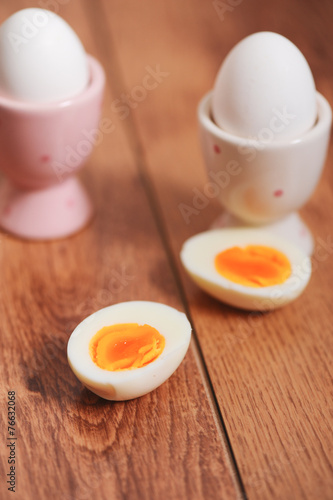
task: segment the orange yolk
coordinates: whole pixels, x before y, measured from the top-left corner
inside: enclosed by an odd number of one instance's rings
[[[287,257],[281,252],[275,249],[269,247],[257,245],[249,245],[245,248],[233,247],[219,253],[215,258],[215,268],[224,277],[231,281],[245,286],[256,287],[266,287],[281,284],[286,281],[291,274],[291,265]]]
[[[119,371],[143,367],[156,359],[162,352],[165,346],[165,338],[154,328],[148,325],[140,326],[134,322],[127,324],[118,324],[105,327],[98,331],[91,340],[89,346],[90,355],[95,364],[103,369],[111,371]]]

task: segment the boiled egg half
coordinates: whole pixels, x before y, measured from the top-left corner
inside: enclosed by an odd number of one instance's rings
[[[185,268],[196,284],[212,296],[230,305],[243,309],[255,311],[271,310],[289,303],[300,295],[308,283],[311,275],[311,260],[302,250],[274,234],[263,230],[241,228],[233,229],[220,229],[208,231],[197,235],[187,240],[181,251],[181,260]]]
[[[155,389],[169,378],[179,366],[183,359],[189,346],[191,335],[191,325],[184,314],[169,306],[158,303],[146,301],[131,301],[110,306],[96,312],[85,319],[76,327],[69,339],[67,353],[70,366],[77,378],[90,390],[102,398],[110,400],[129,400],[143,395]]]

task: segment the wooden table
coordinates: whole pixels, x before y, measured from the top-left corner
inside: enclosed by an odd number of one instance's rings
[[[244,498],[251,500],[329,500],[333,498],[332,373],[333,275],[332,182],[332,148],[319,187],[302,214],[314,232],[318,251],[310,285],[299,300],[273,313],[254,315],[225,306],[201,292],[186,276],[179,262],[179,249],[188,237],[207,229],[222,209],[215,198],[186,224],[178,208],[181,203],[191,205],[195,190],[202,190],[207,180],[197,135],[196,105],[212,86],[219,64],[235,43],[252,32],[270,29],[288,37],[303,51],[313,71],[318,89],[333,104],[332,76],[333,4],[330,0],[227,0],[223,1],[183,0],[128,0],[42,0],[33,4],[52,8],[74,27],[87,49],[103,63],[108,78],[103,116],[114,123],[94,152],[81,176],[95,202],[96,215],[89,227],[69,239],[44,243],[26,242],[0,233],[1,279],[0,294],[1,340],[1,498],[32,499],[229,500]],[[100,399],[82,387],[67,365],[66,344],[72,329],[87,315],[112,303],[138,299],[162,302],[186,312],[193,326],[193,337],[188,354],[177,372],[157,390],[137,400],[113,403]],[[17,430],[16,494],[7,491],[7,391],[16,392]],[[15,0],[0,3],[1,21],[18,9],[31,6],[29,0]]]

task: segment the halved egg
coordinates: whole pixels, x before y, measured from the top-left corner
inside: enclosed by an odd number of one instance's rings
[[[290,302],[300,295],[308,283],[311,275],[311,260],[302,250],[283,239],[267,231],[248,228],[220,229],[208,231],[197,235],[187,240],[184,244],[180,255],[183,265],[196,284],[212,296],[232,306],[253,311],[274,309]]]
[[[103,398],[110,400],[127,400],[141,396],[155,389],[169,378],[179,366],[183,359],[189,346],[191,335],[191,326],[185,314],[167,305],[146,301],[131,301],[110,306],[96,312],[85,319],[75,328],[68,341],[67,353],[70,366],[77,378],[90,390]]]

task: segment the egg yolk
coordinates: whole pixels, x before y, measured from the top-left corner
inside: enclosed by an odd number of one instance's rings
[[[291,274],[291,265],[287,257],[281,252],[273,248],[257,245],[248,245],[244,249],[236,246],[220,252],[215,258],[215,267],[219,274],[231,281],[245,286],[256,287],[263,287],[281,284],[288,279]]]
[[[145,366],[153,361],[163,352],[165,345],[165,338],[154,328],[146,324],[142,326],[135,323],[119,324],[105,327],[98,331],[91,340],[89,346],[90,355],[95,364],[103,369],[111,371],[118,371],[139,368]]]

